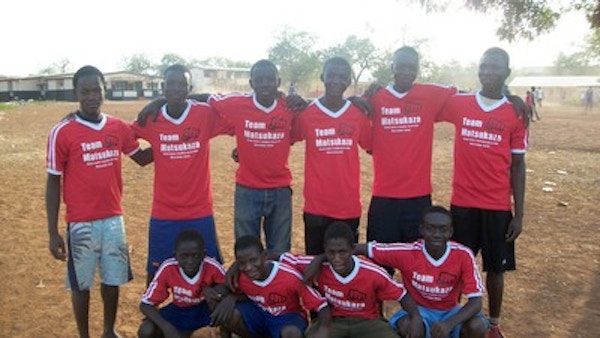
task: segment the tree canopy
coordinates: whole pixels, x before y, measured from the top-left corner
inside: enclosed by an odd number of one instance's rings
[[[496,33],[499,38],[510,42],[520,39],[530,40],[555,28],[561,16],[568,12],[575,11],[582,11],[585,15],[590,24],[591,29],[600,29],[600,0],[582,0],[560,1],[534,0],[460,0],[466,8],[481,13],[497,12],[502,14],[502,18]],[[458,0],[413,0],[429,11],[445,11],[451,3],[456,3]]]

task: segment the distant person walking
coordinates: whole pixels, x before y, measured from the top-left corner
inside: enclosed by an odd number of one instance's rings
[[[533,110],[535,109],[533,101],[534,100],[533,95],[531,92],[532,91],[527,90],[525,98],[525,102],[528,108],[528,116],[530,121],[535,122],[535,121],[533,118]]]
[[[589,87],[587,91],[585,92],[584,97],[585,110],[588,111],[592,111],[593,107],[594,99],[594,92],[592,88],[593,87]]]
[[[540,87],[538,87],[535,93],[535,97],[537,106],[540,108],[542,107],[542,102],[544,98],[544,92],[542,88]]]
[[[536,87],[532,86],[531,89],[530,94],[529,94],[531,97],[531,120],[534,121],[540,120],[537,109],[536,104],[537,91]]]

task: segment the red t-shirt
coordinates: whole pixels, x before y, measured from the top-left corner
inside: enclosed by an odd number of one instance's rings
[[[372,117],[373,127],[373,139],[372,152],[374,171],[373,196],[393,198],[412,198],[428,195],[432,193],[431,174],[432,152],[434,125],[448,97],[456,93],[456,88],[429,84],[415,84],[407,93],[398,93],[391,84],[384,89],[377,91],[369,100],[374,110]]]
[[[307,316],[307,310],[319,311],[327,305],[327,301],[316,291],[303,283],[302,277],[298,272],[288,265],[277,262],[272,262],[273,267],[268,277],[263,281],[250,280],[245,274],[241,273],[239,279],[239,290],[255,303],[262,309],[272,315],[276,316],[288,313],[300,313],[306,320]]]
[[[333,112],[322,105],[319,101],[315,100],[297,117],[292,133],[292,142],[306,140],[305,153],[304,211],[312,214],[340,219],[344,219],[360,217],[362,210],[360,194],[360,166],[358,146],[369,151],[371,147],[371,127],[369,119],[348,101],[339,111]]]
[[[290,133],[294,116],[292,112],[286,109],[284,98],[277,100],[269,107],[262,106],[253,94],[245,94],[236,93],[227,95],[213,95],[209,102],[212,107],[225,118],[231,121],[234,126],[238,152],[239,164],[236,174],[236,183],[250,188],[265,189],[290,186],[292,182],[292,176],[288,164],[290,149]]]
[[[327,299],[333,317],[356,317],[368,319],[375,319],[381,317],[380,311],[381,303],[385,300],[400,301],[406,293],[404,287],[392,280],[385,270],[372,262],[353,255],[354,267],[348,276],[340,276],[332,267],[328,261],[323,264],[315,284],[316,288]],[[295,256],[288,253],[281,256],[281,261],[303,272],[312,260],[313,256]]]
[[[423,239],[413,243],[399,243],[385,244],[372,242],[368,243],[368,256],[379,264],[396,268],[400,271],[404,286],[418,305],[431,309],[442,310],[449,310],[457,305],[461,293],[468,298],[482,296],[484,292],[482,280],[473,255],[469,248],[455,242],[448,242],[445,254],[437,260],[431,257],[427,251]]]
[[[157,306],[161,304],[172,295],[172,304],[181,307],[189,307],[197,305],[204,301],[203,290],[206,287],[225,283],[225,272],[222,266],[215,260],[209,257],[205,257],[197,274],[193,277],[188,277],[183,271],[175,258],[170,258],[164,261],[160,266],[151,282],[142,297],[142,303]]]
[[[454,167],[452,204],[456,206],[492,210],[511,210],[511,181],[510,172],[512,160],[512,154],[525,154],[527,145],[527,133],[524,121],[518,118],[512,105],[506,98],[489,104],[479,93],[458,94],[450,98],[446,104],[443,114],[443,119],[455,125]]]
[[[63,176],[63,199],[66,205],[66,222],[82,222],[102,219],[123,214],[121,205],[122,197],[121,152],[129,156],[139,151],[139,144],[136,140],[133,132],[125,122],[119,119],[102,113],[100,123],[91,123],[76,116],[73,120],[63,120],[53,127],[48,137],[46,169],[49,174]]]
[[[148,122],[144,128],[133,122],[133,128],[137,137],[144,139],[150,143],[154,157],[154,188],[152,214],[154,218],[165,220],[181,220],[202,218],[213,214],[213,203],[210,172],[210,139],[221,134],[232,134],[231,127],[212,110],[208,104],[195,101],[187,100],[187,107],[181,116],[175,119],[168,115],[166,111],[166,105],[162,107],[155,122]]]

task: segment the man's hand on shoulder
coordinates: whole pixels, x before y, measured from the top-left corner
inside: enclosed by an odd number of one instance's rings
[[[381,84],[377,83],[373,83],[369,85],[369,87],[365,91],[363,95],[364,97],[369,98],[370,98],[381,89],[384,87]]]
[[[308,106],[308,102],[298,94],[291,94],[285,96],[286,105],[287,109],[288,109],[296,113],[303,111]]]
[[[151,122],[156,122],[160,109],[166,102],[166,99],[162,98],[157,98],[152,101],[142,108],[142,109],[138,114],[136,121],[142,127],[146,126],[147,119],[151,114],[153,117]]]
[[[373,110],[372,106],[369,101],[359,96],[352,96],[348,97],[348,99],[351,103],[359,109],[361,110],[361,112],[367,116],[371,116],[373,112]]]

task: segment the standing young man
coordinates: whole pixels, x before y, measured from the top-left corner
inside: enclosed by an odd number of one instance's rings
[[[447,99],[457,91],[455,87],[415,83],[419,70],[419,55],[415,49],[405,45],[394,52],[392,62],[392,70],[394,82],[376,92],[368,98],[373,108],[372,120],[373,126],[373,138],[372,153],[374,170],[373,191],[368,213],[367,240],[383,243],[402,242],[408,243],[419,239],[419,223],[422,212],[431,206],[431,195],[432,191],[431,174],[434,125],[437,121]]]
[[[504,285],[504,271],[515,270],[514,240],[521,234],[524,211],[525,179],[525,155],[527,144],[527,133],[525,120],[515,116],[513,106],[502,93],[505,81],[510,73],[508,53],[501,48],[489,48],[482,56],[479,66],[479,78],[482,88],[477,93],[457,94],[447,101],[443,115],[444,119],[455,126],[453,190],[451,201],[451,209],[454,226],[454,239],[470,247],[475,254],[482,250],[483,268],[486,272],[486,286],[488,291],[489,317],[493,331],[502,336],[498,326],[500,317]],[[514,204],[514,216],[511,199]]]
[[[355,242],[358,241],[358,228],[362,211],[360,192],[360,173],[359,146],[368,151],[371,147],[371,126],[367,117],[344,97],[344,92],[350,84],[352,70],[348,61],[340,57],[333,57],[325,62],[321,78],[325,87],[325,95],[311,103],[296,119],[292,135],[292,142],[304,140],[306,145],[305,158],[304,206],[305,242],[306,254],[313,255],[323,253],[323,238],[328,226],[335,221],[340,220],[345,222],[352,228],[355,235]]]
[[[79,69],[73,77],[74,92],[80,107],[73,117],[60,122],[52,129],[48,138],[46,204],[50,251],[57,260],[67,260],[67,288],[71,290],[72,303],[80,338],[89,337],[88,320],[90,293],[94,280],[95,271],[99,267],[101,278],[101,292],[104,305],[104,325],[103,338],[119,337],[114,328],[119,295],[119,286],[132,279],[121,204],[122,197],[121,154],[126,154],[139,164],[144,165],[153,161],[150,151],[141,151],[132,131],[126,122],[100,112],[105,94],[105,80],[103,75],[96,67],[86,66]],[[58,229],[58,218],[60,205],[61,189],[66,209],[68,251]]]
[[[290,150],[290,135],[294,117],[294,113],[286,106],[285,98],[279,96],[278,89],[281,82],[276,66],[268,60],[260,60],[252,66],[250,73],[250,83],[253,93],[245,94],[237,93],[210,96],[209,103],[220,115],[231,122],[235,131],[239,166],[236,172],[236,179],[234,213],[235,238],[247,235],[252,235],[260,238],[263,225],[267,252],[285,252],[291,249],[292,201],[292,177],[288,162]]]
[[[153,202],[149,230],[147,272],[147,285],[153,278],[155,273],[162,262],[172,256],[175,240],[181,231],[189,228],[201,233],[205,241],[205,247],[209,256],[222,262],[213,215],[213,203],[209,161],[210,139],[221,134],[231,134],[231,127],[213,111],[208,104],[186,99],[191,90],[191,73],[188,68],[182,65],[171,65],[164,71],[164,89],[166,103],[160,107],[155,121],[142,127],[137,121],[132,124],[137,137],[144,139],[150,143],[155,162]]]

